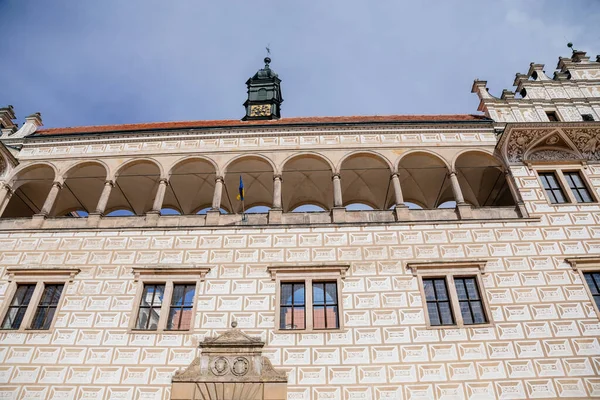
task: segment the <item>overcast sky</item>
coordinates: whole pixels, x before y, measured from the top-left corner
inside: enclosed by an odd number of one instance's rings
[[[282,117],[299,116],[476,113],[478,100],[470,91],[474,78],[488,80],[491,93],[498,96],[503,88],[511,88],[515,72],[526,73],[530,62],[544,63],[550,77],[560,56],[569,56],[568,41],[594,58],[600,51],[600,0],[484,0],[392,1],[318,0],[254,1],[146,0],[47,1],[0,0],[0,106],[14,105],[20,126],[25,116],[40,111],[46,127],[180,120],[239,119],[244,115],[245,81],[261,67],[268,43],[272,50],[272,67],[283,81]]]

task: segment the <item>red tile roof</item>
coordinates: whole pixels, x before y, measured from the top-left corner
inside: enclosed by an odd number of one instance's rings
[[[329,124],[354,124],[412,122],[431,122],[452,121],[456,122],[473,121],[492,121],[482,115],[458,114],[452,115],[400,115],[378,116],[320,117],[307,117],[285,118],[278,120],[243,121],[239,120],[217,120],[183,121],[128,124],[55,128],[43,129],[36,131],[36,135],[57,135],[103,133],[157,130],[234,127],[257,126],[300,125]]]

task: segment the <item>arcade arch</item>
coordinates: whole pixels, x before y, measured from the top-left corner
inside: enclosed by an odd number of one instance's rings
[[[6,206],[1,215],[5,218],[29,217],[41,213],[45,202],[52,187],[55,179],[55,170],[50,166],[46,164],[36,164],[28,166],[17,172],[11,181],[13,193],[11,197],[5,202]]]
[[[331,164],[323,158],[314,154],[301,154],[288,159],[284,164],[282,170],[283,187],[282,192],[283,212],[297,211],[300,206],[312,205],[320,207],[328,210],[333,208],[333,194],[332,171]]]
[[[358,204],[375,209],[388,209],[394,202],[394,196],[390,178],[391,172],[389,165],[382,157],[371,153],[357,153],[349,156],[342,161],[340,168],[340,173],[342,192],[343,206],[353,206],[349,209],[369,209],[364,207],[360,208]]]
[[[170,178],[163,203],[163,209],[171,208],[177,210],[181,210],[181,214],[193,214],[201,207],[203,208],[210,207],[212,200],[215,187],[216,169],[213,163],[203,158],[191,158],[179,162],[172,168],[169,174]]]
[[[455,201],[455,196],[453,192],[447,165],[442,159],[432,153],[419,151],[406,154],[399,162],[398,173],[405,202],[414,203],[424,208],[431,209],[436,208],[440,205],[449,201]]]
[[[511,193],[505,174],[505,170],[501,162],[490,154],[479,151],[468,151],[459,155],[454,163],[458,179],[465,201],[477,207],[498,206],[511,206],[515,205],[515,201]]]
[[[83,217],[94,211],[96,207],[104,187],[108,172],[104,165],[96,162],[85,162],[71,167],[63,176],[64,182],[55,202],[53,209],[50,215],[57,216],[63,216],[68,215],[78,217]]]
[[[160,168],[155,162],[148,160],[139,160],[125,165],[117,172],[114,187],[111,191],[106,208],[107,210],[126,209],[130,210],[136,215],[143,215],[149,211],[153,210],[153,205],[161,177]]]
[[[264,158],[257,156],[245,156],[236,159],[230,162],[225,169],[224,183],[225,197],[222,201],[235,213],[242,213],[242,202],[236,198],[239,194],[240,178],[243,182],[245,195],[244,198],[244,204],[245,210],[249,210],[255,207],[260,206],[271,208],[273,202],[274,180],[274,170],[272,164]]]

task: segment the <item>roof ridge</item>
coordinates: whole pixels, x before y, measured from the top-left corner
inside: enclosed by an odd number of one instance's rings
[[[229,120],[199,120],[131,123],[125,124],[96,125],[50,128],[37,130],[35,135],[90,133],[171,129],[198,128],[205,127],[209,128],[254,126],[261,125],[277,125],[344,123],[399,122],[426,121],[461,121],[490,120],[483,115],[471,114],[394,114],[390,115],[372,115],[301,117],[292,117],[275,120],[257,120],[253,121]]]

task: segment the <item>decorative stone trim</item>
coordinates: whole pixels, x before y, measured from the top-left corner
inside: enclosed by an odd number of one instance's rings
[[[571,257],[565,259],[571,266],[574,271],[578,271],[584,269],[600,269],[600,256],[579,256],[577,257]]]
[[[193,266],[169,265],[148,265],[150,266],[133,267],[132,270],[135,283],[141,279],[150,279],[153,277],[159,277],[163,279],[167,278],[171,280],[184,279],[198,279],[203,280],[206,274],[210,271],[211,267],[202,266],[202,267]]]
[[[49,278],[53,280],[62,280],[72,282],[75,276],[80,272],[80,268],[69,267],[47,266],[25,266],[21,267],[11,267],[7,268],[7,273],[10,281],[19,280],[23,281],[26,280],[37,281]]]
[[[408,261],[406,264],[407,268],[411,269],[413,276],[416,276],[420,273],[435,271],[442,269],[447,270],[450,272],[458,271],[475,270],[482,274],[486,274],[485,267],[488,261],[489,260],[479,259],[474,260],[454,260],[442,261],[418,262]]]
[[[342,279],[346,277],[346,273],[349,269],[351,265],[331,265],[324,264],[320,265],[289,265],[271,266],[267,267],[267,271],[271,274],[271,280],[275,280],[278,276],[290,274],[294,274],[298,276],[304,276],[313,274],[317,274],[321,275],[328,274],[339,276]]]

